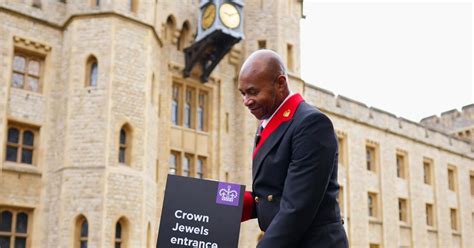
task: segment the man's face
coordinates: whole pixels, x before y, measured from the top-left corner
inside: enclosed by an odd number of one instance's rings
[[[278,87],[278,83],[276,82],[279,76],[275,77],[273,80],[268,77],[264,77],[264,75],[260,73],[256,73],[256,75],[242,75],[239,79],[239,83],[238,87],[243,99],[243,103],[256,118],[260,120],[266,119],[270,117],[278,107],[282,101],[281,93]]]

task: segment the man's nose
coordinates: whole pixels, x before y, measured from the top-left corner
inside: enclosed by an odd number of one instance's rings
[[[248,97],[249,96],[243,96],[243,104],[247,107],[248,107],[254,103],[254,100],[253,99]]]

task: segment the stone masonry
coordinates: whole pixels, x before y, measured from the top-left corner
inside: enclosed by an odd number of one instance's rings
[[[260,46],[277,51],[289,65],[289,78],[293,91],[301,93],[306,101],[318,107],[332,119],[340,141],[339,181],[343,189],[340,198],[351,247],[474,247],[474,158],[473,145],[474,109],[472,105],[428,118],[416,123],[307,83],[300,76],[300,19],[302,15],[302,0],[246,0],[244,8],[244,40],[233,47],[212,73],[207,84],[199,82],[200,70],[196,67],[189,78],[183,79],[184,55],[181,45],[190,46],[197,31],[200,1],[196,0],[103,0],[95,7],[96,1],[68,0],[0,0],[0,180],[0,211],[23,211],[29,213],[27,247],[78,247],[78,222],[84,217],[88,223],[88,247],[114,247],[116,223],[120,220],[123,227],[123,247],[155,247],[167,174],[170,168],[170,153],[205,159],[204,178],[240,183],[251,188],[251,155],[253,138],[257,122],[242,105],[237,88],[238,73],[243,60]],[[171,124],[172,85],[179,85],[207,93],[205,131]],[[12,87],[13,59],[18,51],[44,58],[40,79],[40,90],[36,92]],[[32,128],[36,131],[33,165],[6,161],[8,129],[13,125]],[[255,247],[260,233],[256,219],[242,224],[239,247]],[[125,126],[129,135],[127,164],[118,163],[120,131]],[[97,86],[87,86],[87,61],[91,56],[97,59],[98,69]],[[367,170],[366,146],[375,148],[375,171]],[[377,216],[368,216],[368,193],[377,195]],[[405,177],[397,176],[397,153],[405,156]],[[405,221],[399,220],[399,198],[406,200]],[[425,163],[432,163],[431,184],[425,184]],[[432,204],[434,225],[427,225],[426,204]],[[457,228],[452,228],[453,215]]]

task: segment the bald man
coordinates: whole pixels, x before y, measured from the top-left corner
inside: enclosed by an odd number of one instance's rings
[[[240,71],[238,88],[243,98],[243,103],[256,118],[261,121],[256,136],[253,153],[252,184],[252,192],[245,192],[242,221],[257,218],[261,230],[266,233],[256,247],[265,248],[348,247],[348,242],[341,220],[339,205],[336,200],[339,189],[337,181],[337,161],[338,155],[337,142],[331,120],[317,109],[304,101],[300,94],[292,94],[289,88],[286,69],[279,55],[269,50],[258,50],[250,55],[244,63]]]

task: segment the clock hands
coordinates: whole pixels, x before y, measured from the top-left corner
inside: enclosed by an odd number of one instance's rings
[[[203,19],[207,19],[207,18],[211,17],[212,13],[213,12],[208,12],[204,15]]]
[[[239,13],[235,12],[228,12],[224,11],[223,13],[230,17],[235,15]]]

